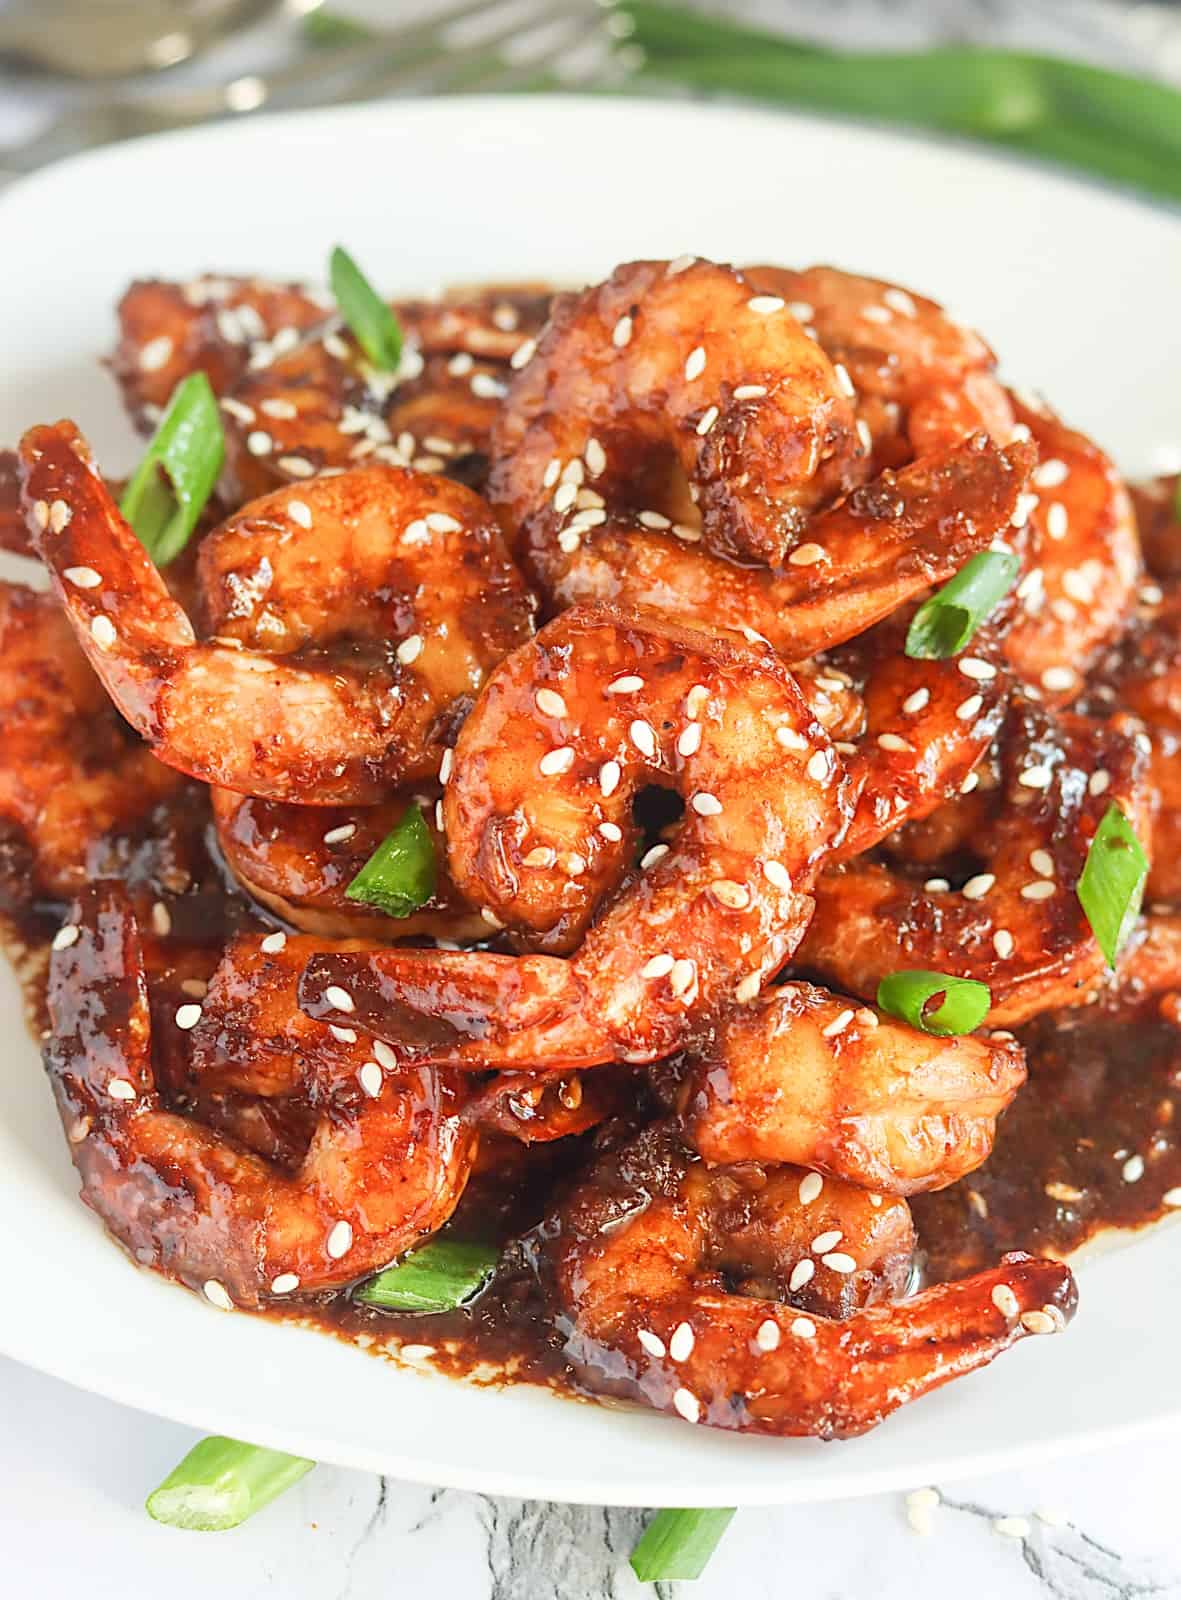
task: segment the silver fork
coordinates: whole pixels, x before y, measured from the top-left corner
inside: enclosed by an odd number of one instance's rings
[[[30,172],[49,162],[100,144],[271,110],[345,104],[395,93],[453,92],[477,88],[482,92],[523,86],[570,61],[572,79],[580,82],[605,70],[612,58],[611,0],[468,0],[436,15],[329,50],[312,51],[292,64],[264,73],[244,75],[222,85],[177,89],[142,97],[98,101],[69,109],[29,141],[0,149],[0,181]]]

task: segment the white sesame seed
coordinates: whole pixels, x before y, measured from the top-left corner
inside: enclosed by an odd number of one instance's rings
[[[1032,901],[1039,901],[1053,896],[1056,892],[1056,887],[1054,883],[1042,880],[1025,884],[1019,892],[1023,898]]]
[[[983,873],[972,877],[963,885],[962,892],[964,899],[975,900],[982,898],[992,889],[996,882],[995,874]]]
[[[824,1180],[821,1174],[814,1172],[809,1172],[804,1176],[799,1185],[798,1196],[801,1204],[808,1205],[814,1202],[823,1190]]]
[[[642,856],[639,863],[642,870],[647,870],[666,856],[669,852],[669,846],[662,843],[653,846]]]
[[[789,726],[781,726],[776,731],[775,736],[778,743],[785,748],[800,751],[808,748],[808,741],[806,737]]]
[[[996,930],[993,936],[993,944],[996,955],[1002,959],[1007,959],[1012,956],[1015,947],[1015,943],[1012,933],[1006,929]]]
[[[154,933],[163,939],[171,933],[172,920],[168,907],[161,901],[155,901],[151,909],[151,924]]]
[[[270,1288],[272,1294],[282,1296],[293,1292],[300,1287],[300,1279],[295,1273],[284,1273],[275,1277],[272,1281]]]
[[[1121,1170],[1123,1181],[1130,1184],[1138,1182],[1144,1176],[1145,1166],[1144,1158],[1136,1154],[1126,1160]]]
[[[810,1248],[815,1255],[822,1255],[835,1248],[843,1236],[842,1230],[838,1228],[825,1231],[817,1235],[812,1241]]]
[[[1051,1335],[1058,1331],[1057,1326],[1053,1318],[1043,1311],[1034,1309],[1023,1313],[1020,1318],[1021,1326],[1034,1335]]]
[[[584,463],[581,459],[573,458],[564,467],[561,474],[561,482],[565,484],[573,484],[576,488],[581,487],[584,481],[585,473]]]
[[[712,881],[710,885],[711,892],[720,903],[731,909],[739,910],[746,909],[750,903],[750,892],[746,886],[734,880],[725,878]]]
[[[679,755],[687,758],[697,753],[700,748],[702,740],[702,729],[700,723],[690,721],[678,736],[676,748]]]
[[[966,776],[959,789],[959,793],[962,795],[970,793],[979,785],[979,772],[973,771]]]
[[[843,1275],[850,1274],[857,1270],[857,1264],[854,1258],[843,1252],[829,1252],[821,1257],[823,1264],[833,1271]]]
[[[550,846],[536,846],[522,857],[522,865],[531,868],[548,868],[556,863],[556,851]]]
[[[637,719],[632,722],[629,727],[629,737],[634,746],[646,757],[650,759],[655,757],[657,746],[655,732],[647,722]]]
[[[232,397],[223,397],[219,403],[222,409],[238,421],[247,425],[253,424],[256,419],[256,413],[252,407]]]
[[[856,390],[848,371],[842,363],[836,362],[834,366],[834,372],[837,379],[838,386],[846,396],[852,398],[856,396]]]
[[[191,1003],[180,1006],[175,1013],[175,1022],[177,1027],[184,1031],[188,1031],[194,1028],[200,1020],[202,1015],[202,1008],[200,1004]]]
[[[665,277],[671,277],[678,275],[694,265],[698,258],[692,254],[682,254],[669,262],[665,270]]]
[[[844,1031],[853,1019],[854,1013],[853,1009],[845,1009],[821,1030],[824,1037],[835,1037]]]
[[[710,432],[719,417],[719,408],[715,405],[711,405],[700,418],[696,426],[696,434],[703,437]]]
[[[813,542],[809,542],[798,546],[790,552],[787,558],[789,564],[799,566],[808,566],[827,559],[827,553],[821,545]]]
[[[695,1341],[693,1330],[687,1322],[681,1322],[674,1330],[668,1342],[668,1355],[674,1362],[682,1362],[688,1359],[692,1353]]]
[[[1009,1285],[1001,1283],[994,1287],[991,1294],[991,1300],[995,1308],[1004,1316],[1010,1320],[1018,1316],[1020,1308],[1019,1303],[1015,1294]]]
[[[470,387],[472,392],[476,397],[486,399],[501,399],[507,394],[507,385],[490,374],[481,372],[477,372],[470,380]]]
[[[535,703],[539,711],[544,715],[552,717],[562,718],[567,716],[567,709],[565,701],[560,694],[553,690],[546,688],[542,688],[535,694]]]
[[[813,323],[816,313],[815,308],[811,303],[800,300],[788,302],[787,308],[792,317],[804,324]]]
[[[621,776],[621,769],[620,764],[612,760],[603,764],[599,770],[598,779],[601,793],[604,798],[609,797],[618,786]]]
[[[755,1344],[760,1351],[768,1353],[774,1351],[780,1343],[780,1331],[777,1323],[769,1317],[761,1323],[755,1333]]]
[[[329,845],[344,842],[352,838],[357,830],[357,825],[353,823],[346,823],[326,831],[323,836],[323,842]]]
[[[703,347],[699,345],[692,350],[686,360],[684,368],[684,376],[687,381],[695,380],[704,371],[706,364],[706,353]]]
[[[959,720],[968,721],[974,719],[983,707],[983,697],[977,694],[969,697],[960,703],[956,710],[956,715]]]
[[[641,970],[640,976],[645,979],[659,979],[670,974],[674,965],[674,957],[667,953],[661,953],[649,959]]]
[[[1022,1540],[1029,1536],[1032,1528],[1027,1518],[1016,1516],[1006,1516],[994,1520],[993,1525],[994,1532],[1002,1536]]]
[[[355,1030],[337,1025],[329,1024],[329,1031],[338,1042],[345,1043],[357,1043],[357,1034]]]
[[[265,936],[260,943],[260,948],[263,953],[272,954],[282,951],[286,945],[287,937],[283,931],[278,931]]]
[[[95,642],[102,651],[110,651],[117,641],[117,633],[113,624],[107,616],[99,614],[92,618],[90,625],[90,632]]]
[[[430,531],[442,533],[453,533],[462,531],[462,524],[455,518],[447,513],[439,512],[429,512],[424,519]]]
[[[788,1288],[791,1293],[797,1292],[811,1280],[815,1272],[815,1263],[809,1256],[798,1261],[792,1270],[789,1280]]]
[[[1055,868],[1054,858],[1048,850],[1038,848],[1030,852],[1029,863],[1035,872],[1044,877],[1054,877]]]
[[[1166,1206],[1172,1208],[1181,1207],[1181,1187],[1173,1187],[1166,1191],[1162,1197],[1162,1203]]]
[[[773,314],[785,308],[785,301],[782,297],[767,295],[758,295],[748,300],[747,305],[749,310],[760,316]]]
[[[657,531],[668,530],[671,526],[671,520],[662,514],[653,510],[644,510],[639,513],[637,519],[642,526]]]
[[[581,545],[581,536],[578,531],[566,529],[558,535],[557,543],[560,550],[567,555],[573,554]]]
[[[742,1004],[747,1004],[758,996],[761,988],[761,979],[759,973],[752,973],[743,978],[737,985],[735,991],[736,1000]]]
[[[363,1091],[369,1098],[376,1098],[380,1095],[383,1083],[381,1068],[375,1061],[367,1061],[358,1070],[357,1077]]]
[[[1041,676],[1041,682],[1043,687],[1051,691],[1067,691],[1074,687],[1076,681],[1076,676],[1072,669],[1060,665],[1050,667],[1044,670]]]
[[[224,1311],[230,1311],[234,1309],[234,1304],[225,1287],[217,1280],[211,1279],[205,1281],[202,1286],[203,1293],[206,1299],[217,1308]]]
[[[768,392],[767,386],[760,384],[748,384],[736,387],[733,391],[733,399],[741,401],[750,400],[765,397]]]
[[[1056,458],[1051,458],[1039,464],[1033,475],[1033,483],[1040,488],[1052,488],[1060,486],[1067,478],[1069,471],[1066,462]]]
[[[958,669],[962,674],[976,681],[983,682],[989,681],[996,677],[997,669],[993,664],[975,657],[961,657],[957,663]]]
[[[1068,513],[1064,504],[1059,501],[1055,501],[1048,507],[1046,515],[1046,530],[1050,537],[1056,541],[1065,538],[1069,527]]]
[[[923,885],[924,891],[931,893],[939,893],[948,891],[950,888],[950,882],[947,878],[939,877],[932,877],[925,881]]]
[[[100,574],[92,568],[85,566],[77,566],[64,569],[63,576],[68,582],[79,589],[88,590],[100,586],[103,581]]]
[[[792,880],[789,872],[782,863],[774,859],[764,861],[763,868],[764,875],[772,885],[785,893],[791,892],[792,886]]]
[[[73,923],[65,923],[54,935],[51,946],[52,950],[60,952],[74,945],[80,937],[80,929],[78,925]]]
[[[336,1260],[346,1255],[353,1243],[353,1229],[348,1221],[342,1219],[334,1224],[327,1237],[325,1247],[327,1253],[331,1259]]]
[[[571,746],[563,746],[549,751],[540,759],[538,766],[539,772],[544,776],[553,776],[562,774],[570,770],[574,762],[575,752]]]
[[[647,1329],[639,1329],[637,1333],[638,1340],[644,1350],[650,1355],[658,1359],[663,1359],[667,1351],[664,1342],[655,1334]]]
[[[910,752],[914,747],[899,735],[887,732],[877,736],[876,742],[878,747],[889,752]]]
[[[349,1014],[355,1011],[355,1002],[349,993],[338,985],[329,985],[324,992],[324,999],[333,1009]]]
[[[614,822],[603,822],[598,826],[598,831],[603,838],[613,843],[621,842],[623,835],[621,830]]]
[[[1011,526],[1019,529],[1025,526],[1031,514],[1039,502],[1039,497],[1035,494],[1028,492],[1023,492],[1018,495],[1010,521]]]
[[[246,444],[248,452],[252,455],[258,457],[268,455],[274,446],[271,436],[263,430],[255,430],[247,435]]]
[[[611,337],[612,344],[617,348],[622,349],[630,343],[633,331],[633,321],[630,315],[623,315],[618,320],[613,329]]]
[[[529,363],[536,352],[537,341],[531,338],[526,340],[515,349],[510,358],[510,367],[514,370],[520,370]]]
[[[422,651],[424,642],[420,634],[413,634],[402,640],[397,647],[395,652],[398,662],[405,666],[409,666],[418,658]]]
[[[107,1086],[107,1092],[113,1098],[123,1101],[131,1101],[137,1098],[137,1091],[131,1082],[122,1078],[116,1077],[109,1080]]]
[[[902,703],[902,711],[907,714],[915,714],[926,708],[930,700],[930,690],[924,686],[916,690]]]
[[[892,309],[902,314],[913,318],[918,316],[918,309],[914,300],[907,292],[900,288],[892,286],[883,291],[882,298],[883,302]]]
[[[680,958],[674,964],[670,977],[670,987],[674,995],[678,997],[686,996],[695,989],[697,982],[697,970],[695,962],[686,958]]]
[[[51,504],[49,510],[49,527],[55,533],[61,533],[70,522],[72,518],[72,510],[63,499],[55,499]]]
[[[823,750],[816,750],[809,759],[806,768],[807,775],[816,782],[822,782],[827,780],[829,773],[829,761],[827,753]]]
[[[674,536],[686,543],[699,543],[702,536],[700,528],[684,523],[674,523],[671,530]]]
[[[1049,787],[1052,780],[1052,772],[1049,767],[1042,765],[1036,765],[1025,769],[1018,777],[1018,782],[1022,785],[1032,789],[1043,790]]]
[[[561,473],[562,465],[560,458],[554,457],[549,461],[542,477],[542,484],[544,488],[551,489],[558,481]]]
[[[690,803],[693,810],[700,816],[713,816],[721,814],[723,808],[721,802],[713,794],[706,791],[699,791],[692,796]]]
[[[816,1325],[810,1318],[800,1316],[794,1319],[790,1327],[791,1334],[798,1338],[810,1340],[816,1337]]]
[[[644,687],[644,678],[634,675],[624,675],[613,680],[606,687],[604,692],[613,695],[636,693]]]
[[[562,482],[558,487],[553,496],[552,503],[554,510],[560,514],[569,510],[574,504],[577,498],[578,486],[571,482]]]
[[[173,352],[174,340],[165,333],[150,340],[140,350],[138,360],[140,370],[146,372],[155,372],[161,370],[168,362]]]
[[[442,799],[435,801],[434,813],[435,827],[438,832],[442,833],[446,832],[445,813]]]
[[[584,451],[584,457],[587,469],[590,474],[597,477],[606,469],[607,463],[606,454],[602,445],[597,438],[592,436],[587,442]]]
[[[701,1412],[700,1402],[692,1392],[682,1386],[676,1390],[673,1396],[673,1404],[678,1413],[688,1422],[695,1423],[699,1421]]]

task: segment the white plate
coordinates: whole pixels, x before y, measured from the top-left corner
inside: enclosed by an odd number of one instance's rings
[[[5,290],[0,308],[0,443],[12,442],[24,426],[69,413],[88,431],[112,471],[129,465],[134,445],[98,359],[112,344],[114,301],[132,275],[184,276],[204,268],[319,277],[331,243],[343,240],[385,287],[415,291],[446,281],[525,276],[584,281],[629,258],[695,251],[730,260],[832,261],[917,285],[987,332],[1015,380],[1040,386],[1070,417],[1140,470],[1180,442],[1181,222],[1126,198],[971,152],[801,118],[685,105],[524,98],[387,104],[209,129],[88,155],[11,190],[0,203]],[[1181,1311],[1174,1238],[1156,1235],[1083,1268],[1080,1317],[1064,1338],[1031,1340],[988,1370],[909,1407],[868,1438],[839,1445],[732,1438],[649,1415],[571,1403],[525,1387],[486,1391],[393,1367],[312,1332],[222,1312],[128,1263],[84,1210],[36,1053],[22,1033],[16,984],[4,971],[0,1000],[6,1042],[0,1121],[0,1208],[6,1242],[0,1349],[91,1390],[180,1420],[326,1460],[482,1491],[615,1504],[774,1503],[842,1495],[980,1471],[1163,1422],[1181,1412],[1175,1331]]]

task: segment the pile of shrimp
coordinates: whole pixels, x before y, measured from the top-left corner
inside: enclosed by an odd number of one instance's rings
[[[1094,1001],[1131,1007],[1181,988],[1181,849],[1181,535],[1168,482],[1129,493],[1109,457],[1037,399],[1005,388],[986,342],[916,292],[833,268],[740,267],[688,257],[630,263],[581,293],[518,284],[396,305],[406,337],[398,372],[374,370],[322,291],[231,276],[133,284],[123,299],[113,369],[134,424],[149,432],[178,381],[203,370],[219,398],[228,452],[215,500],[181,559],[157,571],[74,422],[34,426],[0,464],[0,542],[48,572],[51,595],[8,582],[0,593],[0,897],[10,916],[34,912],[52,927],[45,1062],[86,1201],[131,1255],[228,1310],[341,1295],[449,1224],[472,1174],[542,1145],[562,1177],[514,1242],[572,1385],[719,1428],[828,1438],[862,1433],[903,1403],[1070,1321],[1076,1286],[1063,1262],[1016,1253],[963,1281],[925,1286],[907,1197],[954,1184],[982,1165],[1027,1069],[1015,1024]],[[1150,906],[1112,974],[1074,894],[1091,838],[1117,802],[1151,857]],[[916,607],[982,551],[1014,554],[1017,582],[960,653],[913,660],[903,646]],[[410,804],[422,808],[438,862],[434,894],[403,919],[347,896],[348,885]],[[976,1034],[938,1038],[881,1010],[879,981],[909,967],[984,981],[993,1007]]]

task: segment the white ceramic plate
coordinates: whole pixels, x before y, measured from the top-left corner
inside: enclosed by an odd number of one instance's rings
[[[682,105],[525,98],[392,104],[261,121],[153,140],[74,160],[8,192],[0,203],[4,293],[0,305],[0,444],[33,422],[75,416],[114,472],[130,465],[135,446],[98,359],[112,345],[114,301],[132,275],[188,276],[200,268],[320,277],[329,245],[343,240],[389,290],[517,276],[587,281],[628,258],[696,251],[725,260],[831,261],[917,285],[987,332],[1015,381],[1039,385],[1068,416],[1141,470],[1180,442],[1181,220],[1123,197],[983,155],[795,117]],[[575,1404],[529,1388],[480,1389],[394,1367],[313,1332],[223,1312],[129,1264],[76,1199],[76,1181],[35,1051],[22,1032],[16,983],[0,974],[4,1093],[0,1105],[0,1204],[6,1255],[0,1302],[0,1349],[104,1395],[196,1425],[335,1462],[473,1490],[587,1502],[690,1505],[814,1500],[994,1468],[1163,1422],[1181,1412],[1175,1332],[1181,1312],[1175,1237],[1157,1233],[1083,1268],[1080,1317],[1064,1338],[1031,1340],[991,1368],[919,1402],[864,1439],[839,1445],[732,1438],[649,1415]]]

